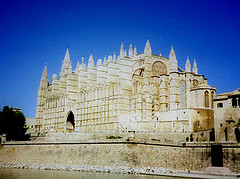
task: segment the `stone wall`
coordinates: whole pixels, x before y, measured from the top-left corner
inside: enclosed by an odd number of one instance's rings
[[[0,164],[6,164],[15,163],[31,165],[32,164],[61,165],[93,166],[129,167],[133,167],[142,168],[146,167],[155,168],[169,168],[179,170],[202,171],[211,165],[211,148],[209,144],[200,144],[172,145],[162,144],[153,142],[149,143],[132,142],[128,142],[112,140],[111,142],[73,143],[9,143],[0,146]],[[240,152],[239,144],[231,145],[223,144],[223,166],[229,168],[232,172],[236,172],[236,154]]]

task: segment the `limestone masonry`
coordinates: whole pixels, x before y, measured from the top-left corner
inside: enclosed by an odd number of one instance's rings
[[[109,132],[148,132],[189,133],[201,131],[207,131],[214,128],[214,122],[213,97],[215,99],[216,89],[207,84],[207,80],[203,75],[199,75],[197,65],[195,59],[192,68],[188,57],[184,70],[178,66],[178,62],[173,47],[172,47],[168,58],[152,54],[149,41],[147,41],[143,54],[137,54],[137,50],[130,45],[128,54],[121,43],[120,56],[113,55],[105,56],[103,61],[99,59],[95,67],[93,56],[91,53],[87,66],[83,59],[81,64],[78,63],[76,69],[72,71],[72,66],[68,48],[63,61],[59,79],[55,73],[52,77],[52,83],[49,82],[46,64],[41,78],[38,93],[36,115],[37,128],[38,132]]]

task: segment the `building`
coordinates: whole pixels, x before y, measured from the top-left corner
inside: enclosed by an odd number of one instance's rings
[[[127,132],[131,131],[138,132],[171,132],[188,133],[211,130],[214,126],[214,122],[213,99],[216,93],[216,89],[207,84],[207,80],[203,75],[199,75],[197,65],[195,59],[192,68],[188,57],[186,61],[185,70],[178,66],[178,61],[172,46],[169,57],[165,57],[153,54],[148,40],[143,53],[137,54],[136,47],[129,46],[128,55],[122,43],[119,56],[113,55],[105,56],[103,61],[99,59],[96,66],[92,54],[90,55],[87,66],[82,57],[82,63],[77,63],[76,69],[72,70],[72,66],[68,48],[63,61],[59,79],[55,73],[52,77],[52,83],[49,84],[47,69],[46,64],[41,78],[38,93],[36,115],[36,119],[38,132],[69,132],[73,131],[78,132]]]
[[[26,125],[28,128],[27,133],[31,135],[31,136],[36,134],[36,130],[35,125],[36,121],[35,118],[30,118],[26,117]]]
[[[239,132],[240,126],[240,88],[232,92],[224,93],[217,95],[217,97],[214,101],[214,106],[215,126],[215,132],[216,140],[219,141],[240,141],[240,130]]]

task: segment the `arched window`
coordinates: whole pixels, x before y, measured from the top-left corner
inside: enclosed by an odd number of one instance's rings
[[[204,100],[205,98],[204,102],[205,100],[205,107],[208,108],[209,108],[209,92],[207,91],[205,91],[205,95]]]
[[[186,108],[186,84],[184,80],[183,79],[180,83],[180,107],[182,108]]]

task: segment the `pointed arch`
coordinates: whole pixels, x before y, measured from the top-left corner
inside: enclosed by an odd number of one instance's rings
[[[75,128],[75,124],[74,115],[72,111],[69,111],[66,123],[66,131],[73,132]]]

